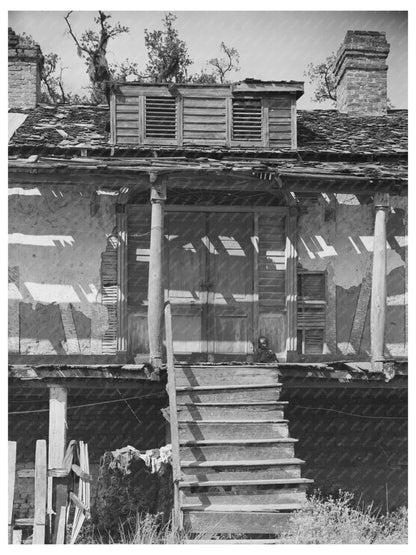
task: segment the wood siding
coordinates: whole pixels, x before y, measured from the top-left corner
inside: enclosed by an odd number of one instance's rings
[[[268,99],[269,138],[270,147],[271,146],[286,148],[290,148],[292,143],[292,125],[291,102],[291,98],[288,96],[285,97],[273,98]]]
[[[183,97],[183,139],[184,143],[200,143],[225,144],[226,140],[226,98],[215,98],[209,97],[205,98],[197,97]]]

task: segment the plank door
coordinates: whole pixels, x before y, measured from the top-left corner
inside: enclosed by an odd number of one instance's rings
[[[209,359],[214,361],[246,359],[253,351],[253,277],[254,273],[253,262],[254,258],[253,233],[253,214],[232,212],[214,213],[207,213],[207,234],[205,241],[208,255],[207,274],[207,331]]]
[[[245,360],[253,349],[253,251],[253,213],[181,212],[170,212],[166,213],[165,225],[166,249],[165,257],[168,265],[166,273],[172,308],[174,351],[178,360],[204,361]]]
[[[205,330],[207,295],[205,287],[206,267],[206,249],[202,239],[205,235],[206,219],[204,213],[196,212],[165,212],[165,257],[168,267],[165,274],[171,302],[174,351],[177,358],[181,359],[183,354],[194,360],[206,360],[207,352],[207,339]]]

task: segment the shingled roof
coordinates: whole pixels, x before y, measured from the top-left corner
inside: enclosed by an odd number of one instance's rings
[[[374,116],[360,117],[341,114],[335,110],[313,110],[311,111],[298,111],[297,123],[298,131],[298,148],[312,151],[333,150],[337,152],[374,153],[407,153],[408,147],[408,115],[407,110],[390,110],[386,116]]]
[[[370,154],[399,155],[403,157],[407,152],[407,110],[394,110],[383,116],[362,118],[340,114],[334,110],[317,110],[305,111],[299,110],[298,115],[298,151],[319,154]],[[104,106],[74,106],[64,105],[58,106],[40,105],[35,109],[21,112],[27,114],[27,118],[14,134],[10,142],[11,147],[21,146],[56,147],[64,154],[64,150],[72,147],[103,148],[109,147],[109,109]],[[259,153],[259,149],[212,147],[206,147],[205,150],[216,151],[224,153],[243,154],[250,151]],[[177,151],[179,147],[163,147],[165,151]],[[282,152],[277,149],[267,149],[268,154]],[[134,147],[138,151],[147,151],[149,147]],[[196,147],[189,147],[190,152]],[[186,150],[186,146],[179,149]]]

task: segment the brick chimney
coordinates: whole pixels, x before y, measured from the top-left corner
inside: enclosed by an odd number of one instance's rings
[[[43,56],[38,44],[28,45],[18,37],[14,31],[9,27],[8,32],[8,91],[9,109],[21,108],[19,109],[34,108],[39,100],[40,94],[40,76],[43,64]]]
[[[357,31],[348,31],[344,40],[337,54],[334,72],[336,82],[337,108],[340,113],[361,116],[374,116],[386,114],[387,108],[387,70],[386,59],[389,53],[390,46],[387,42],[385,32]]]

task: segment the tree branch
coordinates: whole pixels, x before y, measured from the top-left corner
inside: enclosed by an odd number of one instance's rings
[[[106,50],[107,45],[110,37],[108,30],[105,25],[105,21],[111,16],[107,16],[104,12],[100,11],[99,12],[99,20],[101,29],[100,40],[98,47],[99,50]]]
[[[324,77],[325,83],[328,95],[331,100],[336,101],[336,95],[333,95],[332,91],[328,78],[329,68],[327,67],[325,68]]]
[[[64,90],[62,78],[62,74],[64,69],[61,65],[58,81],[58,85],[60,89],[61,93],[62,103],[65,104],[67,99],[66,100],[66,95]]]
[[[66,22],[71,36],[79,49],[90,55],[93,53],[89,49],[84,46],[81,45],[73,31],[71,25],[69,21],[69,18],[73,11],[69,11],[64,18]]]

